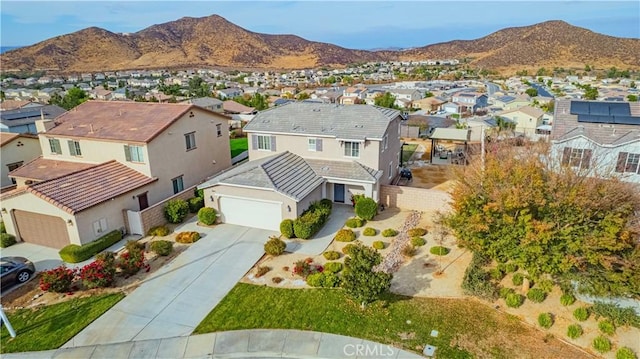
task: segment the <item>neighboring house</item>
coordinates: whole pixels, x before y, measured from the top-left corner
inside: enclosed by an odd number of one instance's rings
[[[391,95],[393,95],[396,99],[397,100],[404,100],[408,102],[410,102],[418,100],[422,98],[422,94],[418,90],[412,89],[391,89],[387,91],[389,91]]]
[[[203,97],[199,98],[194,98],[183,101],[185,103],[193,104],[200,107],[216,112],[221,113],[223,112],[223,101],[216,98],[208,97]]]
[[[43,106],[42,104],[35,102],[25,100],[21,101],[15,100],[5,100],[1,102],[0,103],[0,111],[12,110],[28,108],[36,107],[40,107]]]
[[[496,115],[507,119],[516,124],[515,132],[521,133],[530,136],[536,133],[536,129],[543,124],[543,117],[544,113],[541,109],[529,106],[525,106],[519,108],[499,113]]]
[[[297,102],[273,108],[259,113],[244,129],[249,138],[249,161],[200,185],[205,191],[205,205],[219,210],[223,222],[277,230],[281,221],[286,218],[295,218],[305,210],[311,202],[326,198],[339,203],[349,203],[352,194],[363,194],[378,201],[380,185],[391,183],[398,173],[401,144],[400,139],[400,111],[367,105],[352,106],[318,103]]]
[[[256,110],[252,107],[249,107],[232,100],[224,101],[222,106],[224,113],[229,114],[242,114],[246,115],[255,114]]]
[[[112,91],[104,89],[105,88],[96,88],[96,89],[89,91],[89,97],[93,99],[102,100],[111,100],[112,96]]]
[[[630,182],[640,183],[640,103],[587,101],[579,100],[563,100],[556,100],[555,115],[551,135],[552,153],[555,157],[560,159],[561,163],[586,172],[591,175],[607,177],[613,175]]]
[[[1,164],[1,177],[0,190],[3,192],[11,188],[15,185],[15,180],[7,176],[10,172],[41,155],[40,143],[37,136],[34,135],[0,132],[0,140],[1,154],[0,158]]]
[[[344,89],[341,97],[340,98],[340,103],[344,105],[349,105],[358,104],[364,102],[366,95],[367,89],[363,87],[349,87]]]
[[[460,92],[462,93],[457,93],[452,96],[452,102],[457,103],[461,108],[461,112],[469,112],[473,113],[479,109],[484,108],[488,106],[488,98],[486,94],[477,93],[473,92]]]
[[[217,95],[222,99],[232,99],[239,96],[242,96],[244,92],[241,88],[233,87],[232,88],[228,88],[219,90],[216,91]]]
[[[116,229],[126,229],[128,233],[146,234],[141,211],[200,183],[205,179],[230,167],[229,134],[225,117],[190,104],[173,104],[88,101],[52,121],[39,121],[39,140],[43,155],[11,172],[17,183],[17,189],[2,195],[3,216],[8,233],[14,234],[20,240],[57,248],[71,243],[82,244],[95,240],[106,232]]]
[[[492,106],[500,108],[504,110],[510,110],[519,108],[524,106],[528,106],[532,103],[528,95],[520,95],[516,96],[507,95],[496,98]]]
[[[66,110],[56,105],[47,105],[33,106],[29,105],[21,108],[12,110],[0,111],[0,131],[4,132],[23,133],[37,133],[35,122],[42,119],[52,119],[66,112]]]
[[[433,112],[440,111],[445,102],[435,97],[427,97],[427,98],[416,100],[412,102],[412,107],[415,109],[420,109],[429,112]]]

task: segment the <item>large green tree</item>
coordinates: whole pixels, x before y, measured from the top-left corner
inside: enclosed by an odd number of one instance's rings
[[[372,268],[381,263],[382,259],[381,255],[373,248],[358,244],[353,247],[350,251],[348,260],[345,260],[345,268],[342,279],[342,286],[348,294],[360,303],[364,304],[375,301],[380,295],[388,290],[390,286],[392,275],[387,273],[374,271]]]
[[[196,76],[189,80],[189,95],[192,97],[211,97],[212,93],[211,88],[201,77]]]
[[[49,101],[50,104],[57,105],[67,110],[69,110],[84,102],[88,100],[88,96],[86,92],[79,88],[75,87],[68,90],[66,94],[62,96],[56,93],[52,95]]]
[[[396,98],[389,92],[385,92],[383,95],[376,97],[374,101],[376,106],[384,107],[389,108],[393,108],[398,109],[398,106],[395,105],[395,102]]]
[[[614,178],[594,178],[563,165],[549,156],[548,151],[532,145],[516,152],[507,148],[493,148],[485,157],[484,165],[470,166],[459,177],[453,193],[453,212],[448,218],[448,222],[462,244],[473,251],[501,262],[511,261],[517,264],[535,278],[549,275],[560,281],[576,280],[583,291],[599,295],[619,295],[640,298],[640,194],[634,185]],[[599,165],[594,161],[592,168]]]

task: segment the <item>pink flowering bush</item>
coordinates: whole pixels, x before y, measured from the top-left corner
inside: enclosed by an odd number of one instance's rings
[[[77,273],[75,269],[71,269],[63,265],[41,273],[39,285],[41,290],[51,292],[63,293],[70,292],[72,285]]]

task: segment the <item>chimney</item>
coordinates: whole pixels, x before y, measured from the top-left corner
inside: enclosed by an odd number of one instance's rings
[[[37,133],[43,133],[55,127],[55,122],[52,120],[46,119],[42,119],[40,120],[36,120],[35,122]]]

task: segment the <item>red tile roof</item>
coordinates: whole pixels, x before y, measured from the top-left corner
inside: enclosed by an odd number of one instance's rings
[[[57,126],[48,131],[48,134],[74,137],[139,142],[149,142],[175,121],[190,110],[195,109],[195,105],[185,104],[151,103],[113,101],[88,101],[59,116],[55,120]]]
[[[32,185],[27,188],[29,192],[53,204],[71,214],[79,212],[134,190],[157,180],[147,176],[116,161],[112,160],[66,176]]]
[[[75,172],[96,166],[96,164],[54,160],[39,157],[8,173],[10,176],[39,181],[44,181],[53,179],[68,175]]]
[[[3,146],[7,144],[17,137],[19,137],[19,133],[0,132],[0,146]]]

